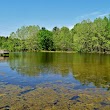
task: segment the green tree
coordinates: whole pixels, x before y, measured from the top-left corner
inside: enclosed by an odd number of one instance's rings
[[[38,32],[38,36],[39,48],[41,48],[43,50],[53,50],[53,36],[52,32],[51,32],[47,30],[43,30],[45,29],[41,30]]]

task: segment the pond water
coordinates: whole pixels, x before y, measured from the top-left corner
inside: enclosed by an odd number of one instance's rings
[[[23,53],[10,53],[10,57],[0,57],[0,109],[23,110],[58,110],[78,110],[82,109],[97,110],[101,109],[102,110],[109,110],[110,106],[110,55],[98,54],[84,54],[70,53],[38,52],[28,53],[30,52],[25,52]]]

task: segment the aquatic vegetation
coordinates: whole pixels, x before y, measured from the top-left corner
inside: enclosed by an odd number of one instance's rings
[[[0,97],[4,96],[6,94],[0,94]]]
[[[0,96],[0,108],[6,107],[11,109],[12,110],[35,110],[75,110],[109,110],[110,104],[110,91],[104,91],[101,89],[96,88],[92,89],[78,90],[70,89],[72,85],[70,84],[63,84],[59,85],[57,84],[48,83],[44,84],[41,84],[36,86],[36,88],[26,87],[21,87],[14,85],[8,85],[0,84],[0,94],[5,94]],[[11,87],[11,91],[10,89]]]

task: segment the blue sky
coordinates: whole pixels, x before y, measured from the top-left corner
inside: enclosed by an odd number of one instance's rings
[[[110,0],[0,0],[0,35],[8,36],[12,31],[16,31],[17,29],[18,28],[24,25],[26,26],[29,25],[37,25],[46,27],[47,29],[51,29],[55,26],[62,27],[62,26],[66,26],[70,28],[74,26],[77,22],[81,22],[83,19],[87,19],[89,18],[92,20],[96,18],[97,17],[102,17],[105,15],[106,15],[110,14]]]

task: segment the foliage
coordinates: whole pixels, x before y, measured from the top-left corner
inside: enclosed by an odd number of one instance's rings
[[[52,32],[51,32],[47,30],[43,29],[39,31],[38,34],[38,39],[40,46],[41,49],[44,50],[52,50],[53,48],[53,37],[52,39],[53,35]]]
[[[87,20],[83,20],[81,23],[77,23],[70,31],[68,27],[62,27],[61,29],[57,27],[54,27],[52,31],[47,30],[45,27],[40,28],[39,26],[23,26],[15,31],[17,32],[12,32],[9,37],[5,37],[1,36],[0,39],[0,49],[5,49],[11,51],[37,51],[42,50],[53,51],[51,50],[58,51],[74,51],[88,53],[86,52],[91,52],[106,53],[110,51],[110,15],[107,17],[101,18],[97,18],[93,21]]]

